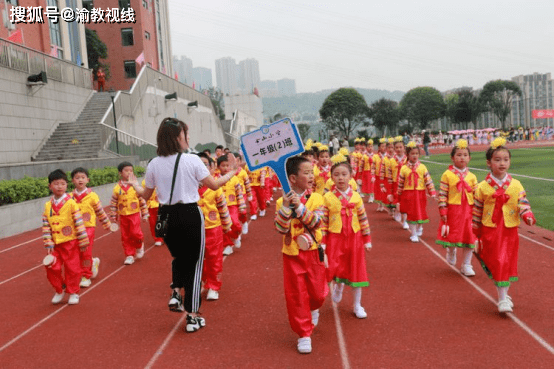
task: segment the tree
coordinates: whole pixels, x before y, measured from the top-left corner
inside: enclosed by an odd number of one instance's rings
[[[403,116],[411,122],[418,125],[420,129],[424,129],[428,127],[429,122],[440,118],[445,115],[446,106],[442,96],[439,91],[431,87],[417,87],[407,92],[403,97],[400,103],[400,107]]]
[[[283,115],[280,113],[275,114],[272,118],[272,123],[277,121],[283,118]]]
[[[369,109],[369,116],[373,121],[373,125],[378,129],[382,131],[384,137],[387,127],[389,131],[389,135],[396,133],[398,124],[401,118],[400,111],[398,107],[398,102],[384,98],[381,99],[372,103]]]
[[[109,63],[105,63],[100,61],[100,59],[107,59],[108,55],[107,48],[106,44],[98,37],[97,33],[85,27],[88,67],[94,70],[94,78],[96,78],[96,72],[101,66],[104,71],[106,75],[107,81],[111,76]]]
[[[486,83],[480,95],[480,100],[485,107],[491,109],[500,121],[503,129],[505,129],[505,122],[512,109],[512,100],[517,95],[522,97],[522,92],[519,86],[514,81],[500,80],[495,80]]]
[[[222,90],[217,89],[214,87],[210,87],[209,89],[205,89],[201,92],[208,96],[209,96],[214,107],[215,112],[217,116],[218,116],[220,120],[224,120],[225,118],[224,105],[224,94],[220,91]]]
[[[368,117],[369,109],[363,96],[352,88],[341,88],[328,96],[320,109],[319,113],[327,129],[340,132],[347,137],[359,126],[363,124]]]
[[[303,141],[307,138],[308,133],[310,129],[310,126],[307,124],[298,124],[297,126],[300,136]]]
[[[468,124],[476,122],[480,114],[484,112],[484,108],[482,102],[478,96],[474,94],[474,92],[468,89],[462,89],[455,94],[458,96],[458,102],[456,106],[455,117],[455,121],[465,124],[465,129],[468,129]]]

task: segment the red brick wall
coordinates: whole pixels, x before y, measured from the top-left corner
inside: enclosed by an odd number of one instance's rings
[[[23,40],[23,45],[25,46],[42,52],[48,54],[50,53],[50,39],[48,19],[43,15],[44,23],[41,24],[37,23],[33,24],[25,23],[20,23],[16,24],[16,29],[11,31],[6,28],[3,23],[3,19],[0,18],[0,38],[6,39],[18,29],[22,30]],[[19,0],[18,6],[31,7],[35,7],[42,6],[43,10],[46,10],[46,0]],[[0,8],[3,13],[4,10],[4,0],[0,0]],[[8,4],[8,20],[10,13],[11,4]]]

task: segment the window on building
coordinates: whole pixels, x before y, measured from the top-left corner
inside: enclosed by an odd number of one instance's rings
[[[147,9],[148,9],[148,4],[147,0],[143,0],[142,3],[144,8]]]
[[[124,61],[124,68],[125,78],[136,78],[136,62],[133,60],[129,61]]]
[[[82,0],[83,8],[87,9],[89,12],[92,11],[93,7],[94,7],[93,0]]]
[[[127,8],[131,8],[130,0],[118,0],[119,2],[119,7],[120,9]]]
[[[130,46],[134,45],[133,30],[132,28],[123,28],[121,29],[122,45],[125,46]]]
[[[150,33],[146,31],[145,32],[145,38],[146,40],[150,40],[151,38],[150,37]]]
[[[18,0],[7,0],[7,3],[12,4],[12,5],[18,7],[16,6],[20,6],[18,4]]]
[[[50,24],[49,30],[51,42],[51,44],[60,47],[62,46],[61,38],[60,23],[61,22],[53,23],[51,19],[49,19],[49,26]],[[47,5],[49,6],[53,6],[58,7],[58,1],[56,0],[47,0]],[[57,55],[61,55],[60,53]]]

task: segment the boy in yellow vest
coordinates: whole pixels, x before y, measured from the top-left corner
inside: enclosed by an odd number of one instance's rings
[[[75,187],[71,195],[80,208],[89,241],[89,245],[84,252],[80,252],[80,258],[82,270],[82,275],[80,283],[80,287],[89,287],[91,284],[91,279],[97,276],[99,269],[100,259],[92,256],[92,247],[94,243],[95,236],[96,222],[97,217],[104,229],[109,230],[111,224],[104,210],[101,202],[97,194],[87,187],[89,180],[89,176],[88,172],[85,168],[79,167],[71,172],[72,181]]]
[[[75,201],[66,193],[68,180],[66,173],[59,169],[50,173],[48,177],[49,187],[54,197],[46,203],[42,219],[42,229],[44,245],[50,257],[50,264],[46,265],[47,278],[54,288],[56,292],[52,300],[52,304],[59,304],[65,295],[64,288],[70,295],[68,304],[79,304],[79,285],[81,277],[81,266],[79,252],[83,252],[90,245],[79,207]]]
[[[326,281],[324,263],[320,261],[318,246],[310,234],[315,236],[317,243],[321,241],[322,236],[319,228],[323,210],[323,197],[317,193],[310,193],[313,186],[314,177],[312,164],[305,157],[291,157],[286,164],[286,171],[292,190],[277,200],[275,226],[279,232],[283,234],[283,244],[282,248],[286,305],[291,327],[299,337],[297,348],[300,353],[310,353],[312,349],[310,337],[319,320],[319,309],[322,305],[328,292]]]
[[[112,222],[117,222],[119,217],[122,243],[124,251],[126,257],[124,261],[124,265],[132,265],[135,261],[135,256],[138,260],[144,256],[144,236],[140,224],[142,214],[143,219],[148,219],[148,211],[145,200],[139,197],[132,185],[128,184],[129,176],[134,172],[132,163],[127,162],[123,162],[118,165],[120,180],[114,188],[110,204],[111,208],[111,212],[110,217]]]

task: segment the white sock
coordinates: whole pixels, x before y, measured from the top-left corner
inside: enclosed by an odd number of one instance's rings
[[[353,290],[353,302],[354,308],[361,306],[362,287],[354,287]]]
[[[409,224],[409,228],[411,233],[412,238],[414,236],[417,236],[417,228],[416,224]]]
[[[507,298],[508,292],[509,287],[499,287],[497,286],[498,297],[499,301],[505,300]]]
[[[403,213],[405,214],[402,214],[402,221],[403,223],[407,221],[407,213]]]
[[[463,264],[471,265],[471,261],[473,252],[473,250],[469,248],[464,248],[463,251]]]
[[[418,231],[422,231],[423,229],[423,225],[422,224],[418,224],[417,229],[418,227]]]

